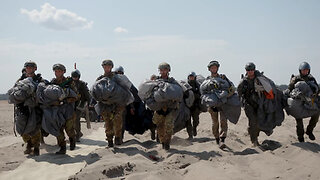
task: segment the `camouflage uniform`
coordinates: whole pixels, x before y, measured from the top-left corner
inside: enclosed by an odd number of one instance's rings
[[[212,132],[218,144],[219,144],[221,138],[223,144],[226,137],[227,137],[227,133],[228,127],[227,119],[224,113],[221,109],[222,108],[217,108],[213,107],[215,108],[209,108],[208,111],[210,113],[212,120]],[[212,78],[214,79],[216,77],[222,78],[222,79],[227,81],[228,82],[230,86],[230,90],[234,87],[233,84],[225,75],[221,74],[217,74],[215,77],[211,76],[207,78]],[[219,133],[219,118],[218,114],[220,114],[220,127],[221,129]],[[230,91],[229,94],[230,93],[234,93]]]
[[[41,138],[41,121],[40,121],[35,130],[33,135],[28,134],[24,134],[23,133],[22,138],[25,143],[27,143],[26,151],[23,153],[27,154],[30,154],[31,152],[31,148],[34,147],[35,155],[39,155],[39,150]],[[37,74],[32,77],[34,82],[39,83],[43,81],[44,81],[40,74]],[[35,107],[34,107],[36,111],[36,116],[42,118],[42,111],[39,105]],[[17,82],[26,78],[27,78],[26,74],[24,72],[21,77],[17,80]],[[19,104],[15,105],[15,108],[25,108],[25,107],[22,102],[21,104]]]
[[[60,147],[65,147],[66,145],[65,137],[64,133],[64,129],[68,136],[69,137],[70,145],[75,142],[76,135],[74,127],[74,122],[76,118],[76,114],[74,110],[74,112],[72,118],[66,120],[66,122],[60,130],[60,134],[57,138],[57,142]],[[63,88],[70,87],[73,91],[77,93],[78,92],[75,85],[74,80],[73,82],[72,78],[68,77],[67,78],[63,77],[60,81],[58,79],[54,78],[50,83],[58,85]],[[78,100],[75,98],[68,98],[66,99],[67,103],[73,103]],[[71,146],[70,148],[72,150],[73,150]]]
[[[238,86],[237,90],[239,94],[239,97],[241,97],[245,112],[249,122],[248,132],[250,136],[251,140],[253,144],[258,144],[258,138],[260,131],[258,127],[258,117],[257,119],[258,101],[259,97],[255,89],[255,85],[254,85],[256,77],[260,76],[260,72],[256,70],[254,73],[255,73],[255,77],[252,79],[248,78],[247,75],[242,79]]]
[[[168,149],[171,141],[171,138],[173,134],[174,122],[177,117],[178,113],[178,102],[170,102],[169,104],[168,102],[168,107],[164,107],[160,110],[156,111],[153,116],[153,122],[156,126],[158,137],[163,146],[164,149]],[[165,81],[171,83],[177,83],[174,78],[171,78],[167,79],[163,79]],[[157,77],[157,79],[161,79],[160,77]]]
[[[76,101],[75,105],[76,107],[80,107],[82,110],[84,107],[85,103],[89,104],[90,102],[90,96],[89,91],[87,85],[88,84],[81,80],[77,80],[75,81],[74,82],[76,87],[78,91],[78,97],[79,99],[80,100]],[[76,133],[76,139],[79,140],[79,138],[83,135],[81,131],[81,126],[80,122],[82,111],[78,109],[76,109],[76,117],[74,122],[75,122],[74,126]]]
[[[105,122],[105,131],[108,143],[108,146],[111,147],[113,146],[113,138],[115,135],[115,143],[116,145],[120,145],[122,144],[122,140],[123,120],[123,115],[125,110],[125,106],[121,106],[114,104],[110,106],[112,106],[113,107],[111,111],[104,110],[101,114],[102,117]],[[98,77],[96,81],[97,81],[103,78],[103,77],[112,78],[116,74],[112,72],[109,73]]]
[[[317,84],[316,79],[311,75],[309,74],[305,76],[300,75],[294,76],[291,79],[288,88],[291,92],[294,88],[294,86],[297,82],[301,81],[310,82],[310,81],[314,83],[315,84]],[[315,128],[319,118],[319,112],[318,114],[311,116],[311,118],[308,125],[306,130],[306,134],[310,136],[308,137],[312,140],[314,140],[315,139],[312,133],[314,128]],[[304,130],[303,119],[296,119],[296,131],[298,138],[300,142],[304,142],[304,135],[305,131]],[[312,89],[314,92],[314,94],[318,95],[319,91]]]

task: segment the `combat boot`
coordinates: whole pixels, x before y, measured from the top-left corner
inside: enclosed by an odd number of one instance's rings
[[[116,145],[120,145],[124,142],[122,142],[122,138],[120,137],[115,137],[115,143]]]
[[[154,140],[156,139],[155,130],[150,130],[151,132],[151,139]]]
[[[310,140],[315,140],[315,137],[313,133],[311,132],[313,131],[306,131],[306,133],[308,136]]]
[[[74,138],[69,138],[70,145],[70,149],[71,151],[74,150],[76,146],[76,142]]]
[[[220,138],[218,136],[216,139],[216,142],[219,146],[220,142]]]
[[[170,144],[168,143],[163,143],[163,147],[165,150],[169,150],[170,148]]]
[[[197,131],[196,127],[193,127],[193,136],[197,136]]]
[[[56,152],[56,154],[66,154],[66,146],[61,146],[59,151]]]
[[[220,140],[221,138],[221,142],[219,148],[222,149],[226,148],[225,142],[225,138],[227,137],[221,137]]]
[[[39,156],[40,154],[40,152],[39,147],[34,147],[34,154],[35,156]]]
[[[27,143],[26,150],[25,149],[24,154],[30,154],[32,152],[32,148],[31,144]]]
[[[108,142],[108,147],[114,147],[113,140],[107,140]]]

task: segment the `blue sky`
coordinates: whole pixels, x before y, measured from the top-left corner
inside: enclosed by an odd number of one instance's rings
[[[54,0],[48,1],[2,0],[0,10],[0,59],[2,66],[2,70],[0,93],[5,93],[14,83],[20,75],[24,62],[30,59],[38,63],[38,71],[47,79],[53,78],[52,65],[56,63],[63,63],[67,68],[67,76],[72,71],[75,61],[82,74],[82,79],[86,81],[91,85],[98,76],[103,73],[100,62],[104,59],[112,59],[116,66],[122,65],[128,78],[137,86],[152,74],[158,74],[157,67],[159,63],[165,61],[171,64],[172,68],[171,75],[178,80],[185,79],[188,73],[192,71],[205,76],[209,74],[206,67],[210,60],[218,60],[221,65],[219,72],[226,74],[236,85],[240,80],[240,76],[244,71],[244,66],[248,61],[253,61],[259,69],[278,84],[288,84],[291,74],[297,74],[299,64],[303,61],[309,62],[312,67],[311,73],[319,80],[320,74],[316,69],[320,67],[320,10],[320,1],[312,0],[303,1],[299,0],[238,1],[196,1],[186,0],[168,1],[139,0],[135,1],[123,0],[114,1]]]

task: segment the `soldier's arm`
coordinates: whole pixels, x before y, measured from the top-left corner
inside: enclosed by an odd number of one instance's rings
[[[295,83],[296,85],[297,79],[294,75],[290,80],[290,82],[288,86],[288,88],[290,91],[291,92],[294,88]]]
[[[87,103],[90,103],[90,95],[89,90],[87,86],[87,83],[83,82],[82,87],[82,89],[85,101],[87,101]]]

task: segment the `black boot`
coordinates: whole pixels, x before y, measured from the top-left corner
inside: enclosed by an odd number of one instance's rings
[[[108,142],[108,147],[114,147],[113,140],[107,140]]]
[[[298,141],[301,142],[305,142],[304,139],[304,137],[302,136],[298,136]]]
[[[163,147],[165,150],[169,150],[170,148],[170,144],[168,143],[163,143]]]
[[[66,154],[66,146],[61,146],[59,151],[56,152],[56,154]]]
[[[70,149],[71,151],[74,150],[76,146],[76,142],[74,138],[69,138],[70,145]]]
[[[39,147],[34,147],[34,154],[35,156],[39,156],[40,154],[40,152]]]
[[[116,145],[120,145],[124,142],[122,142],[122,138],[120,137],[115,137],[115,143]]]
[[[218,136],[216,139],[216,142],[219,146],[220,142],[220,138]]]
[[[197,128],[195,127],[193,127],[193,136],[197,136]]]
[[[309,137],[310,140],[315,140],[315,137],[312,131],[306,131],[306,133]]]
[[[221,137],[220,140],[221,138],[221,143],[219,147],[221,148],[219,149],[222,149],[226,148],[225,142],[225,138],[227,137]]]
[[[151,130],[153,129],[149,130],[151,131],[151,139],[154,140],[156,139],[155,130]]]
[[[25,149],[24,154],[30,154],[32,151],[32,147],[30,143],[27,143],[26,150]]]

